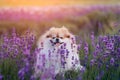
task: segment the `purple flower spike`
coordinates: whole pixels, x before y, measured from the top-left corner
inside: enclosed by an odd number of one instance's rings
[[[0,80],[4,79],[3,78],[3,77],[0,73]]]
[[[19,69],[18,75],[21,80],[24,80],[25,70],[23,67],[20,71]]]
[[[92,59],[90,62],[91,65],[93,66],[95,63],[95,59]]]
[[[113,65],[114,65],[115,60],[113,59],[115,58],[111,58],[110,60],[110,64]]]
[[[77,47],[78,52],[80,50],[82,45],[80,43]]]
[[[36,80],[34,76],[32,75],[30,78],[30,80]]]
[[[60,51],[60,54],[64,54],[65,52],[64,48],[63,50],[62,48]]]
[[[87,56],[89,52],[88,51],[88,44],[89,43],[85,42],[84,47],[84,51]]]

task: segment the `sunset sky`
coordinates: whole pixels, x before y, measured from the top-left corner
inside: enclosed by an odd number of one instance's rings
[[[3,6],[1,7],[6,6],[14,7],[19,6],[43,6],[58,5],[78,5],[76,4],[82,5],[86,5],[101,4],[106,4],[104,5],[109,4],[115,4],[119,2],[119,0],[0,0],[0,7]]]

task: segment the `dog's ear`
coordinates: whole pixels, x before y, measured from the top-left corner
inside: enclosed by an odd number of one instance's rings
[[[63,24],[62,28],[66,28]]]
[[[68,31],[68,29],[64,26],[62,26],[62,29]]]
[[[71,36],[71,35],[68,30],[64,25],[62,28],[62,32],[66,35],[63,35],[67,38],[70,38]]]
[[[46,33],[46,38],[48,38],[52,37],[51,32],[55,30],[55,27],[51,27]]]
[[[48,30],[52,31],[50,30],[55,30],[55,27],[52,27]]]
[[[68,33],[70,31],[65,27],[64,26],[60,29],[62,29],[62,31]]]

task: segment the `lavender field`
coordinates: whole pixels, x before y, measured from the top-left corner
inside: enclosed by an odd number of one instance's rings
[[[12,30],[10,29],[14,27],[18,30],[17,31],[21,33],[22,32],[26,31],[28,28],[34,31],[36,35],[37,34],[42,34],[47,29],[48,29],[53,26],[60,27],[64,25],[65,26],[72,32],[77,35],[81,32],[82,34],[83,30],[85,33],[93,31],[95,31],[95,33],[101,33],[106,32],[104,30],[110,31],[108,30],[110,29],[119,26],[120,16],[119,18],[120,12],[120,6],[118,5],[112,5],[114,6],[108,5],[102,5],[96,6],[98,5],[88,6],[84,6],[75,5],[71,6],[59,6],[41,7],[1,7],[0,10],[0,24],[1,28],[0,29],[0,33],[3,33],[7,31],[8,32]],[[109,29],[103,29],[105,28],[109,28]]]
[[[59,27],[63,25],[67,27],[72,33],[76,35],[76,39],[78,47],[79,55],[81,63],[85,68],[85,69],[76,72],[74,71],[67,71],[64,76],[58,75],[57,76],[53,75],[54,71],[50,70],[47,75],[40,77],[40,80],[45,80],[45,77],[51,75],[53,78],[53,80],[120,80],[120,27],[120,23],[119,25],[120,19],[120,6],[88,6],[84,7],[80,6],[71,6],[69,7],[63,6],[59,7],[54,7],[36,8],[0,8],[0,80],[36,80],[33,75],[34,71],[34,64],[36,60],[35,56],[39,51],[39,50],[36,45],[36,41],[38,40],[38,36],[40,36],[46,30],[52,26],[56,26]]]

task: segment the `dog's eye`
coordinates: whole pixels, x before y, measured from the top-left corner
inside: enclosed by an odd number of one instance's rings
[[[45,37],[49,38],[51,36],[48,35]]]
[[[55,37],[52,37],[52,39],[55,39]]]
[[[63,39],[63,37],[59,37],[62,39]]]
[[[65,36],[68,38],[70,38],[70,35]]]

